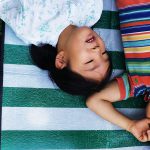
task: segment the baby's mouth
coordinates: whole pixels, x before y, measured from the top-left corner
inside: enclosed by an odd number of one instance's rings
[[[91,43],[95,41],[95,37],[93,36],[91,36],[84,42]]]

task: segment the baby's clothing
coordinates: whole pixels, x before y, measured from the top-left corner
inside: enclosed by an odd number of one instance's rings
[[[85,0],[87,1],[79,0],[0,0],[0,18],[12,28],[15,32],[17,36],[21,39],[27,44],[33,44],[37,45],[44,44],[49,44],[55,47],[58,41],[59,36],[64,29],[68,26],[71,25],[75,25],[79,27],[82,26],[86,26],[90,27],[96,23],[99,19],[101,15],[103,6],[103,1],[101,0]]]
[[[126,99],[130,97],[135,97],[137,96],[146,94],[146,99],[150,101],[150,0],[121,0],[117,0],[118,8],[119,8],[120,22],[121,32],[126,63],[127,73],[126,73],[121,77],[117,78],[118,83],[120,91],[120,95],[121,95],[120,99]]]

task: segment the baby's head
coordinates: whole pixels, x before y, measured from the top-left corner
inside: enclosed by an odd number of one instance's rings
[[[91,29],[87,27],[82,27],[78,28],[74,26],[70,26],[66,31],[66,28],[60,36],[57,45],[57,51],[55,48],[48,45],[44,45],[40,47],[31,46],[31,55],[35,63],[40,67],[44,69],[48,69],[50,73],[50,76],[55,83],[63,90],[69,93],[82,95],[95,90],[102,87],[108,80],[111,72],[111,67],[108,54],[106,51],[105,45],[102,39]]]
[[[58,48],[58,52],[56,58],[55,64],[58,69],[61,69],[65,67],[69,67],[72,71],[77,73],[87,79],[99,82],[103,80],[107,76],[109,69],[110,64],[109,61],[108,55],[106,51],[105,45],[102,39],[91,29],[87,27],[82,27],[78,28],[73,26],[70,33],[66,34],[65,33],[60,36],[57,47]]]

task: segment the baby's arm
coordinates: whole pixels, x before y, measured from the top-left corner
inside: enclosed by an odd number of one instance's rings
[[[88,98],[86,103],[89,108],[94,111],[94,112],[110,122],[115,124],[119,126],[124,129],[128,130],[129,126],[134,122],[130,119],[129,119],[123,115],[119,112],[113,107],[112,102],[119,101],[120,95],[119,88],[117,82],[118,81],[112,81],[111,83],[106,86],[106,88],[97,93],[93,95]]]
[[[150,102],[148,102],[148,104],[146,108],[146,117],[149,118],[150,118]]]
[[[104,89],[97,93],[96,93],[88,98],[86,103],[89,108],[97,114],[106,120],[121,127],[122,128],[130,132],[141,142],[150,141],[150,133],[147,132],[150,131],[150,129],[148,125],[149,122],[150,124],[150,119],[145,119],[137,121],[130,119],[122,114],[113,107],[112,102],[114,102],[119,101],[120,97],[120,93],[118,85],[116,80],[108,84]]]

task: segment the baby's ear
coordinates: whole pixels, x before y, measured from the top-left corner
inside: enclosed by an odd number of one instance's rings
[[[60,51],[56,56],[55,63],[56,68],[61,70],[62,69],[67,66],[67,63],[65,59],[64,51]]]

